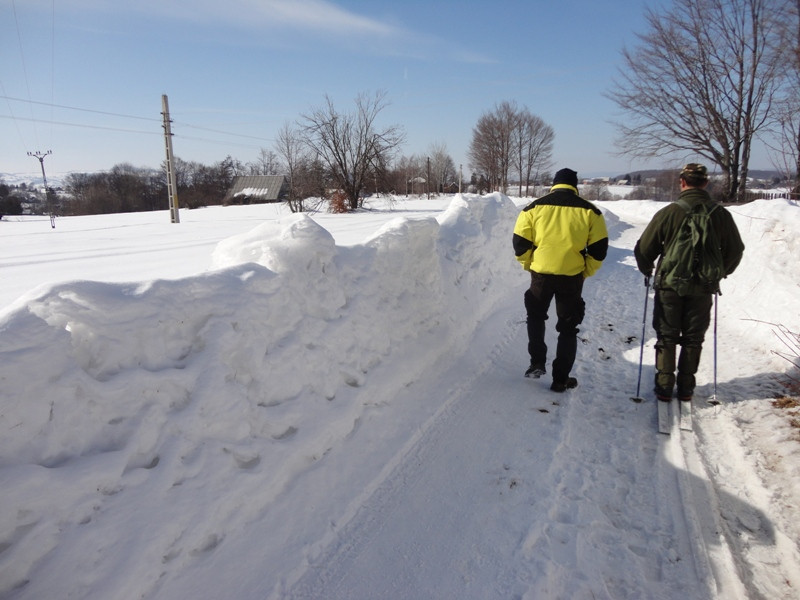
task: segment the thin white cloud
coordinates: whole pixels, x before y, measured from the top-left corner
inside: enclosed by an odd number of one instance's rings
[[[298,31],[306,30],[324,33],[370,35],[383,36],[401,34],[401,30],[392,25],[348,11],[327,0],[140,0],[109,6],[108,0],[76,0],[73,6],[91,10],[120,12],[127,10],[156,17],[160,16],[183,21],[198,23],[224,23],[251,28],[286,28]]]
[[[371,35],[391,35],[402,33],[394,27],[385,23],[349,12],[326,0],[297,0],[293,1],[279,0],[238,0],[243,3],[262,10],[264,15],[277,21],[292,27],[327,31],[350,34],[355,33]]]
[[[375,43],[371,46],[384,54],[411,57],[427,60],[433,57],[449,56],[452,60],[468,63],[490,63],[495,62],[480,52],[451,41],[431,37],[430,35],[413,31],[395,23],[364,16],[343,8],[331,0],[194,0],[139,0],[110,7],[108,0],[73,0],[73,6],[100,12],[127,10],[154,17],[204,25],[219,24],[268,34],[277,31],[291,35],[308,33],[327,38],[337,38],[346,44],[358,40],[362,44]]]

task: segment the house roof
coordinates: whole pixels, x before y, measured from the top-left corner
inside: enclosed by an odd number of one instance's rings
[[[235,177],[232,185],[226,197],[231,198],[237,196],[246,196],[260,199],[266,201],[275,201],[281,199],[281,194],[286,184],[286,178],[282,175],[277,175],[273,176],[239,176]]]

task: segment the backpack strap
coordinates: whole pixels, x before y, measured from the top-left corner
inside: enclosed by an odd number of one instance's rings
[[[692,206],[683,198],[677,198],[676,203],[684,209],[687,214],[694,212]],[[720,206],[715,201],[710,208],[705,202],[699,202],[698,205],[701,205],[706,213],[710,216],[712,212]]]
[[[692,208],[687,201],[683,198],[678,198],[676,202],[676,204],[677,204],[682,207],[685,211],[685,212],[690,213],[692,212]]]

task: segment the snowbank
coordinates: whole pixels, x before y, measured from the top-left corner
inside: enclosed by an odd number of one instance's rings
[[[114,257],[152,273],[145,256],[174,257],[176,238],[213,268],[193,276],[122,283],[82,280],[42,284],[0,312],[0,598],[126,599],[133,597],[280,597],[296,580],[316,574],[314,562],[365,539],[339,539],[367,500],[381,514],[383,500],[426,490],[403,508],[421,517],[411,545],[459,547],[472,580],[451,577],[452,590],[503,589],[525,598],[541,590],[576,598],[627,590],[627,597],[684,597],[699,572],[688,561],[684,514],[650,500],[655,493],[684,498],[670,482],[682,471],[652,432],[652,403],[628,403],[635,381],[644,291],[630,249],[660,203],[641,201],[602,203],[611,239],[609,258],[585,289],[588,309],[576,368],[581,385],[559,405],[550,391],[518,376],[525,367],[523,291],[528,281],[511,254],[510,237],[521,199],[458,195],[443,213],[432,203],[405,219],[364,212],[344,237],[354,237],[378,217],[384,224],[362,242],[344,245],[322,226],[345,218],[327,215],[258,216],[252,206],[189,213],[189,218],[214,217],[194,228],[144,225],[141,215],[115,218],[114,232],[99,219],[87,219],[99,237],[76,253],[92,267],[106,260],[105,243],[137,223]],[[797,588],[799,459],[796,429],[770,403],[789,364],[775,352],[777,324],[798,332],[800,222],[797,203],[772,199],[730,208],[748,246],[740,268],[723,285],[719,305],[719,365],[713,365],[710,336],[697,391],[709,395],[716,375],[723,405],[698,409],[691,480],[719,509],[701,525],[727,540],[711,553],[730,552],[743,589],[779,599]],[[54,282],[64,266],[48,252],[88,233],[64,219],[46,235],[30,235],[21,221],[19,242],[29,244],[14,262],[41,257]],[[229,227],[220,217],[235,212],[256,222],[218,244],[213,252],[197,251],[206,230]],[[459,494],[445,499],[436,486],[464,460],[463,444],[489,465],[458,471]],[[643,390],[651,382],[653,332],[647,327]],[[445,514],[459,539],[444,539],[435,528]],[[418,455],[442,459],[436,469],[420,475]],[[495,518],[466,534],[457,528],[491,513]],[[417,577],[412,562],[399,562],[397,577]],[[442,580],[432,562],[420,586]],[[430,442],[438,433],[446,440],[445,451]],[[360,583],[370,584],[381,576],[366,572]],[[156,253],[153,242],[172,235]],[[473,372],[449,368],[454,360]]]
[[[257,467],[262,476],[259,487],[272,495],[352,429],[366,407],[348,397],[346,390],[364,385],[374,367],[401,355],[413,345],[414,356],[403,362],[402,384],[463,342],[519,273],[512,261],[504,260],[517,209],[508,198],[499,195],[483,198],[457,198],[439,218],[395,219],[363,244],[337,248],[330,234],[305,215],[289,216],[218,244],[209,273],[174,281],[158,280],[140,284],[77,282],[57,285],[5,315],[0,322],[0,374],[5,398],[0,419],[0,470],[4,492],[0,539],[9,550],[0,565],[0,594],[24,584],[45,557],[49,575],[26,586],[27,593],[49,595],[75,572],[75,557],[89,571],[106,574],[123,570],[129,552],[144,557],[163,532],[148,532],[151,514],[159,511],[159,522],[194,539],[183,540],[187,555],[214,547],[219,540],[201,530],[181,532],[199,490],[181,483],[204,473],[204,495],[214,494],[216,507],[237,523],[248,516],[235,481]],[[61,541],[61,531],[100,519],[107,508],[98,494],[129,514],[114,535],[83,545],[77,553],[48,555]],[[165,484],[161,490],[137,489],[156,465]],[[153,576],[171,551],[163,548],[140,566]],[[91,580],[75,588],[108,599]],[[124,554],[115,549],[130,529],[136,532]],[[390,402],[393,390],[387,387],[375,401]]]

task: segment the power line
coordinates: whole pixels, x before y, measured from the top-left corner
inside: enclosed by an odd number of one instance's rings
[[[161,123],[160,119],[85,108],[29,100],[0,94],[0,98],[12,101],[32,104],[107,116]],[[188,128],[215,133],[228,136],[254,140],[264,142],[273,142],[274,139],[230,132],[191,124],[180,121],[172,121],[177,125]],[[66,126],[83,127],[135,133],[155,133],[118,128],[52,121],[53,123]],[[232,145],[227,142],[191,137],[179,134],[173,134],[177,137],[197,141]],[[31,118],[26,120],[36,122],[49,122]],[[11,117],[0,114],[0,118],[14,118],[13,113]],[[245,147],[254,147],[251,145],[241,145]]]
[[[116,117],[150,121],[161,123],[161,119],[124,114],[69,106],[25,99],[3,95],[1,97],[7,100],[31,104],[77,111]]]
[[[262,141],[275,141],[272,139],[264,138],[257,136],[253,136],[245,134],[237,134],[219,130],[189,124],[177,121],[174,121],[176,124],[195,129],[237,137],[247,138]]]
[[[51,0],[51,25],[50,29],[51,45],[51,102],[34,101],[31,97],[30,83],[27,70],[23,41],[18,19],[15,0],[11,1],[16,28],[22,66],[28,98],[26,99],[6,95],[4,87],[0,86],[1,98],[5,99],[10,115],[0,115],[4,119],[11,119],[14,123],[23,146],[27,151],[27,144],[20,128],[19,121],[50,124],[50,137],[53,137],[52,127],[56,125],[89,129],[138,134],[160,135],[159,131],[146,131],[124,128],[54,120],[53,109],[69,110],[118,118],[139,120],[149,122],[160,122],[160,119],[65,105],[55,104],[55,0]],[[177,123],[183,127],[216,133],[222,135],[265,142],[273,142],[275,140],[246,134],[240,134],[184,123]],[[185,136],[178,134],[179,138],[213,144],[254,148],[259,147],[252,144],[243,144]],[[12,107],[12,102],[20,102],[28,105],[30,112],[30,118],[16,116]],[[33,109],[34,105],[50,107],[50,120],[36,119]],[[38,146],[38,130],[34,124],[33,131],[35,140]]]
[[[160,132],[128,129],[94,125],[54,121],[48,121],[5,115],[0,115],[0,119],[10,119],[15,121],[32,121],[40,123],[50,123],[54,125],[101,130],[138,134],[151,135],[162,135]],[[177,134],[173,133],[173,137],[184,140],[197,141],[214,144],[228,146],[234,146],[246,148],[259,148],[260,146],[252,144],[246,144],[220,140],[215,140]],[[239,134],[226,134],[235,136]],[[243,137],[254,137],[252,136],[240,136]],[[255,139],[264,139],[262,138],[252,138]],[[271,141],[265,139],[263,141]]]
[[[50,71],[51,78],[50,84],[51,90],[51,102],[55,102],[55,0],[51,0],[51,73]],[[50,116],[51,118],[50,139],[53,139],[52,119],[54,118],[52,107]]]
[[[19,124],[16,119],[10,102],[5,94],[5,89],[2,81],[0,81],[0,92],[2,92],[2,97],[6,98],[6,102],[11,116],[6,118],[11,118],[14,122],[14,124],[21,142],[27,152],[27,144],[25,143],[25,139],[20,128]]]
[[[184,140],[197,141],[215,144],[220,145],[231,146],[235,146],[245,148],[252,148],[257,149],[261,147],[257,145],[223,141],[221,140],[214,140],[189,136],[182,135],[173,133],[173,136],[179,139]]]
[[[22,41],[22,37],[19,25],[15,1],[12,0],[12,7],[20,52],[21,64],[25,81],[25,83],[29,98],[31,97],[30,86],[25,59],[24,47]],[[34,126],[34,135],[38,146],[38,132]],[[31,107],[31,115],[33,118],[33,111]]]
[[[0,115],[0,118],[10,119],[26,121],[38,123],[50,123],[58,125],[99,130],[103,130],[152,135],[162,135],[157,131],[145,131],[94,125],[74,123],[55,121],[48,121],[32,118],[17,117],[6,115]]]

